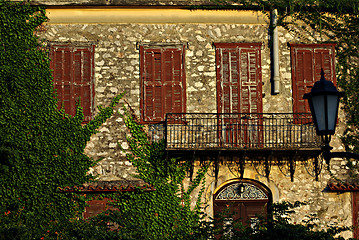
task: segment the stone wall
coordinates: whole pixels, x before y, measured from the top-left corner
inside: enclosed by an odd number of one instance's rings
[[[291,91],[290,64],[289,48],[282,32],[281,44],[283,51],[281,51],[281,95],[271,95],[270,71],[270,50],[268,46],[268,29],[266,25],[210,24],[118,24],[49,24],[43,36],[48,42],[92,42],[96,43],[95,54],[95,105],[107,106],[116,94],[126,91],[125,97],[138,116],[139,114],[140,93],[139,56],[138,44],[145,43],[182,42],[188,45],[185,53],[187,90],[187,112],[203,112],[212,113],[216,112],[216,82],[214,42],[262,42],[262,75],[264,96],[263,100],[264,112],[291,112]],[[93,137],[88,146],[88,153],[95,158],[104,158],[97,169],[97,173],[104,175],[113,175],[117,177],[127,176],[127,168],[130,164],[125,160],[116,143],[119,142],[126,150],[127,146],[122,120],[117,114],[99,129],[100,133]]]
[[[294,41],[293,37],[281,28],[279,32],[280,48],[280,95],[271,95],[270,62],[270,54],[268,30],[268,26],[262,24],[252,25],[230,24],[101,24],[47,24],[47,30],[43,36],[48,42],[91,42],[96,44],[95,53],[95,105],[107,106],[115,95],[126,91],[125,97],[138,116],[139,114],[140,92],[139,53],[138,44],[145,43],[187,43],[185,56],[187,91],[187,112],[193,113],[197,112],[216,113],[216,78],[214,42],[262,42],[261,56],[262,60],[263,104],[263,111],[271,113],[287,113],[292,111],[290,52],[288,42]],[[97,172],[102,175],[110,174],[119,177],[123,177],[127,171],[118,170],[131,164],[122,160],[124,155],[120,152],[116,143],[119,142],[126,150],[127,146],[124,137],[122,118],[116,115],[101,128],[99,134],[94,137],[88,146],[88,153],[95,158],[105,158],[100,164],[102,168],[97,168]],[[122,167],[118,166],[122,162]]]
[[[273,198],[273,202],[280,202],[287,201],[293,203],[297,201],[306,202],[306,205],[296,209],[296,213],[291,216],[293,222],[299,223],[303,220],[308,219],[307,216],[313,214],[319,219],[318,223],[319,227],[325,228],[329,226],[352,226],[352,216],[351,193],[335,193],[328,191],[327,184],[331,176],[327,170],[323,169],[319,177],[319,181],[315,181],[315,178],[308,173],[303,163],[297,163],[296,170],[294,177],[294,181],[292,182],[288,173],[280,169],[276,166],[272,166],[269,179],[257,172],[253,165],[247,162],[245,167],[244,178],[253,179],[258,181],[269,187],[272,193]],[[220,186],[239,177],[239,174],[234,171],[229,164],[223,164],[219,171],[217,182],[210,170],[206,177],[206,188],[204,201],[211,207],[207,207],[208,215],[213,216],[213,210],[212,206],[213,202],[213,194]],[[346,238],[352,237],[352,231],[347,231],[342,235]]]
[[[270,38],[267,24],[259,24],[185,23],[172,24],[130,23],[115,23],[97,24],[77,23],[71,24],[51,23],[51,17],[49,22],[46,26],[46,31],[40,36],[51,42],[91,42],[96,44],[95,53],[95,105],[107,106],[115,95],[126,91],[125,99],[139,116],[140,101],[140,76],[139,63],[140,58],[138,45],[142,43],[185,43],[187,46],[185,54],[187,94],[187,112],[193,113],[197,112],[216,113],[216,74],[214,42],[262,42],[261,54],[263,91],[263,111],[267,113],[286,113],[292,111],[292,90],[289,42],[302,42],[284,29],[279,28],[280,58],[280,93],[276,95],[271,95]],[[352,216],[350,193],[341,194],[330,193],[325,190],[330,175],[324,168],[318,182],[306,172],[304,165],[298,164],[293,183],[288,176],[283,175],[278,167],[273,167],[269,178],[264,177],[257,173],[251,164],[247,164],[244,177],[258,180],[268,186],[272,192],[274,201],[308,201],[309,205],[302,207],[301,211],[295,216],[294,221],[300,222],[307,214],[313,213],[317,214],[323,224],[335,224],[339,222],[351,226]],[[125,151],[128,147],[125,137],[128,133],[119,114],[115,113],[99,130],[97,134],[93,136],[87,146],[86,153],[95,159],[103,158],[98,165],[92,169],[92,173],[100,175],[100,180],[110,180],[133,179],[134,169],[121,150],[120,145]],[[221,165],[217,182],[214,177],[208,175],[205,200],[211,206],[213,193],[217,187],[229,180],[238,177],[229,171],[226,165]],[[334,141],[337,149],[341,148],[339,140]],[[212,207],[208,212],[212,214]],[[350,236],[349,232],[346,237]]]

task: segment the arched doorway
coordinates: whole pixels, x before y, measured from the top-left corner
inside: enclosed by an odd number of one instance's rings
[[[248,224],[255,225],[258,215],[265,216],[268,212],[268,208],[272,201],[272,195],[270,189],[263,184],[257,181],[249,179],[236,179],[222,186],[214,193],[213,200],[213,205],[214,215],[217,222],[225,228],[234,221],[239,221],[246,225]]]

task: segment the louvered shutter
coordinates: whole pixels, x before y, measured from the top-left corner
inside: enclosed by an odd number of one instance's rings
[[[320,49],[314,49],[314,59],[315,73],[314,82],[320,80],[321,76],[321,68],[323,68],[326,80],[332,81],[336,86],[335,68],[334,59],[334,49],[322,49],[318,48]]]
[[[141,45],[140,49],[141,55],[141,69],[142,89],[141,106],[142,120],[146,122],[159,122],[164,121],[166,113],[174,112],[178,113],[185,112],[185,88],[184,61],[184,48],[145,48]]]
[[[313,74],[313,51],[309,50],[301,49],[294,54],[296,54],[295,59],[296,61],[295,70],[296,81],[293,81],[293,112],[297,112],[302,113],[310,111],[307,101],[303,99],[303,95],[310,90],[307,86],[313,86],[314,81]]]
[[[217,48],[218,63],[217,74],[218,80],[217,84],[219,87],[219,105],[218,103],[219,112],[225,113],[240,112],[240,108],[239,104],[240,100],[240,87],[239,74],[238,67],[239,69],[238,61],[239,55],[237,49],[225,49]]]
[[[239,50],[240,54],[240,73],[241,89],[242,95],[240,104],[242,113],[262,113],[262,90],[261,73],[260,52],[260,48],[252,49],[244,48]]]
[[[72,49],[69,47],[62,47],[54,46],[52,49],[50,57],[51,57],[51,65],[50,65],[53,70],[53,74],[54,86],[57,92],[58,96],[58,107],[60,108],[63,106],[66,113],[73,115],[75,114],[74,109],[74,101],[72,93],[73,92],[72,85],[73,72],[72,69],[73,58]]]
[[[87,122],[91,120],[93,112],[93,90],[94,92],[93,85],[93,53],[92,48],[75,48],[74,51],[74,84],[75,100],[80,102],[83,109],[84,121]]]
[[[53,70],[54,85],[58,95],[58,107],[60,108],[63,106],[66,113],[70,115],[74,116],[76,112],[76,104],[81,98],[81,105],[83,109],[84,117],[84,122],[90,121],[92,117],[93,109],[94,88],[93,83],[93,62],[94,46],[88,47],[59,46],[53,45],[50,50],[50,55],[51,61],[50,66]]]
[[[217,105],[218,113],[262,113],[262,92],[260,43],[216,43],[217,87]],[[243,118],[234,114],[224,114],[219,122],[219,141],[227,147],[260,147],[263,143],[263,125],[261,115],[252,115],[248,118]]]
[[[184,88],[184,80],[183,82],[184,76],[183,53],[183,49],[165,49],[163,52],[164,68],[162,69],[164,77],[163,86],[164,84],[164,95],[165,95],[164,99],[165,113],[173,112],[174,113],[181,113],[185,111],[184,106],[185,93]]]
[[[142,72],[143,101],[143,106],[142,110],[145,117],[145,121],[159,121],[162,114],[163,114],[162,103],[162,83],[161,78],[162,58],[162,54],[160,49],[155,49],[144,52],[142,49],[143,54],[142,59],[143,59],[142,66],[143,67]]]
[[[222,44],[215,44],[216,48],[217,76],[217,93],[218,113],[258,113],[262,112],[262,93],[261,74],[260,51],[260,44]]]
[[[303,95],[309,92],[311,87],[313,86],[315,82],[320,80],[321,75],[320,74],[322,68],[324,69],[325,77],[326,79],[331,81],[336,84],[334,60],[334,44],[312,44],[308,45],[302,44],[291,44],[292,72],[293,103],[293,112],[298,113],[310,113],[310,109],[307,101],[303,99]]]

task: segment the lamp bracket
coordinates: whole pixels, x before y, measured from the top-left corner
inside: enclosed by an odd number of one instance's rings
[[[339,158],[350,158],[359,160],[359,154],[357,154],[349,152],[336,152],[324,151],[324,159]]]

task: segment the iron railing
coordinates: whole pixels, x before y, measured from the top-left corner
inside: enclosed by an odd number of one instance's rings
[[[209,113],[170,113],[166,115],[164,134],[167,149],[246,149],[299,149],[320,148],[321,144],[321,140],[316,134],[311,115],[307,113],[235,113],[231,114]]]

